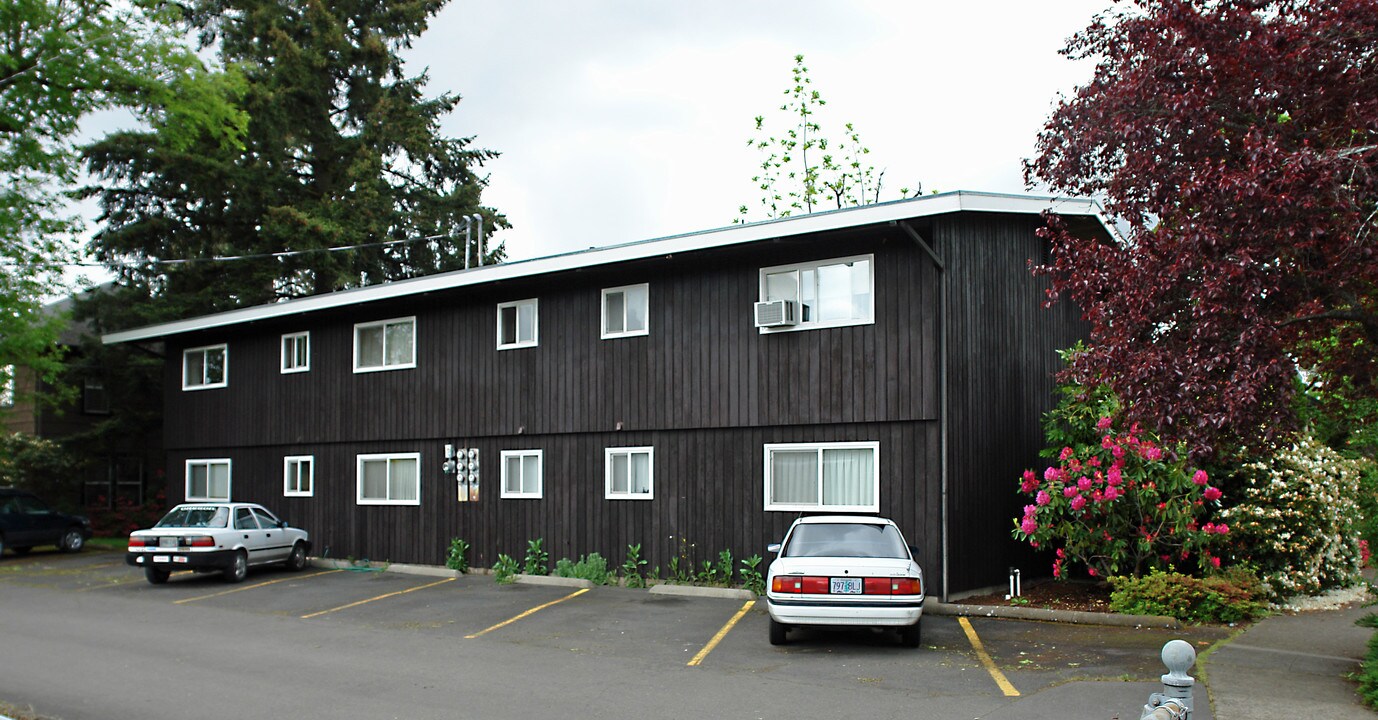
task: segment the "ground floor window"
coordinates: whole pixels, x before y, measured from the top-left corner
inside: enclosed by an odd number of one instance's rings
[[[542,451],[538,450],[501,451],[501,472],[502,486],[501,497],[513,499],[538,499],[542,497],[543,491]]]
[[[314,460],[313,456],[289,456],[284,459],[284,496],[313,496],[313,480]]]
[[[185,497],[187,501],[226,501],[230,500],[231,478],[231,461],[227,459],[188,459],[186,463],[185,482],[186,480]]]
[[[357,456],[358,504],[365,505],[420,505],[420,453],[398,453],[393,454],[362,454]]]
[[[605,499],[653,499],[653,447],[623,447],[621,448],[606,448],[605,453]]]
[[[849,443],[794,443],[765,445],[765,509],[769,511],[798,511],[823,510],[879,512],[879,442],[854,442]]]

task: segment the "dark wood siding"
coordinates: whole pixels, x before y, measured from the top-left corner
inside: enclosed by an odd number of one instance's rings
[[[880,441],[881,513],[893,517],[922,550],[932,589],[938,592],[940,524],[937,269],[899,227],[873,226],[502,282],[170,338],[166,381],[170,498],[181,498],[185,458],[232,457],[234,498],[263,501],[313,531],[322,553],[406,562],[439,563],[451,536],[472,542],[476,566],[490,565],[498,552],[520,555],[528,538],[543,537],[553,558],[597,552],[620,564],[627,544],[642,543],[644,556],[665,572],[681,538],[692,543],[701,562],[728,548],[738,557],[759,553],[780,537],[794,515],[763,510],[763,445],[776,442]],[[1050,348],[1063,346],[1061,326],[1039,338],[1041,297],[1024,261],[1040,252],[1033,219],[986,215],[972,221],[956,215],[927,219],[923,229],[951,259],[953,378],[954,554],[954,589],[985,581],[1006,560],[1007,526],[1014,495],[1009,468],[1036,460],[1038,415],[1046,405]],[[761,268],[864,254],[875,255],[874,324],[762,335],[751,323]],[[355,503],[355,455],[370,452],[421,452],[423,487],[421,507],[361,507]],[[351,370],[354,323],[417,316],[417,368],[356,374]],[[602,497],[604,447],[655,446],[655,500],[609,501]],[[649,283],[649,335],[600,340],[601,288]],[[546,494],[541,500],[499,500],[499,451],[506,449],[544,450]],[[229,346],[229,387],[184,393],[179,386],[181,349],[223,342]],[[539,297],[539,346],[496,351],[496,303]],[[484,497],[477,503],[459,503],[439,467],[444,443],[482,449]],[[317,492],[314,498],[282,498],[282,457],[294,454],[316,455]],[[281,334],[311,332],[311,371],[283,376],[278,369]]]

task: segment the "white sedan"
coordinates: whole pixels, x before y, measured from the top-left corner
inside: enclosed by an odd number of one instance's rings
[[[202,572],[221,571],[226,582],[240,582],[245,578],[249,567],[271,564],[284,564],[289,570],[298,571],[306,566],[311,544],[306,530],[291,527],[260,505],[248,503],[208,503],[184,503],[169,511],[153,528],[136,531],[130,535],[126,563],[144,569],[146,578],[152,584],[164,584],[173,570],[191,570]]]
[[[922,571],[914,559],[915,549],[907,545],[897,526],[889,519],[860,516],[818,516],[796,519],[781,544],[768,548],[779,555],[768,568],[766,603],[770,618],[770,642],[774,645],[785,644],[790,627],[804,625],[827,626],[874,626],[898,628],[902,645],[916,647],[921,643],[920,623],[925,596]]]

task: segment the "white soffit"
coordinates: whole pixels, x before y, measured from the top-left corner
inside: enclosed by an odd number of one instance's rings
[[[296,299],[112,333],[101,337],[104,344],[138,341],[280,317],[499,281],[741,244],[964,211],[1033,214],[1049,211],[1058,215],[1095,217],[1110,235],[1116,235],[1096,202],[1083,198],[1064,198],[959,191],[871,205],[809,214],[551,256],[449,272]]]

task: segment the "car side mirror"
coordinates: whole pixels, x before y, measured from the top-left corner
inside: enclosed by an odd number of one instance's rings
[[[767,546],[768,553],[778,554],[781,548],[781,543],[772,543]]]
[[[278,528],[282,529],[286,529],[288,527],[288,523],[284,520],[279,520],[278,524]]]

